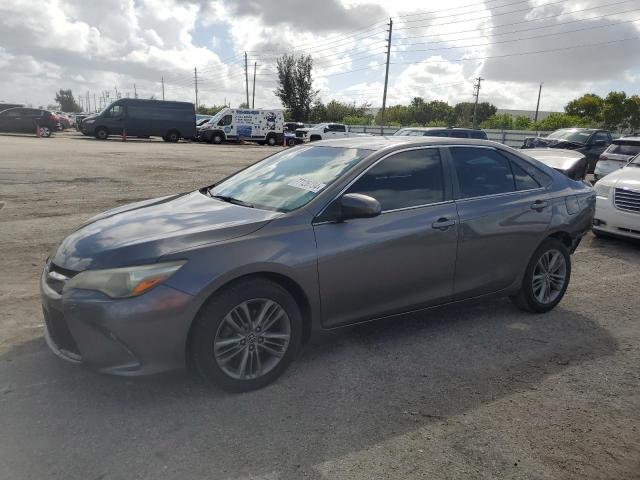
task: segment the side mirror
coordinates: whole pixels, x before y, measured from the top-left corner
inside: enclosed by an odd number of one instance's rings
[[[340,207],[340,213],[339,220],[341,221],[359,218],[369,218],[378,216],[381,212],[381,205],[375,198],[362,194],[354,193],[350,193],[342,196],[339,201]]]
[[[327,127],[324,128],[324,133],[326,133],[330,131],[331,130]]]

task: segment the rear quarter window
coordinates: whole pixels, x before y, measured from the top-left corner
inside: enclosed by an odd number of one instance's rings
[[[621,142],[612,143],[607,149],[607,153],[625,155],[634,156],[640,152],[640,143],[634,142]]]

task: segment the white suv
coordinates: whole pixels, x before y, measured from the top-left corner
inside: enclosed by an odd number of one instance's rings
[[[596,181],[613,172],[624,167],[631,159],[640,152],[640,137],[626,137],[613,140],[609,146],[600,156],[596,164],[594,172],[594,177]]]

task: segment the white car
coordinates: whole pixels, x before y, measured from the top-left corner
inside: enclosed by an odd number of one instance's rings
[[[296,136],[303,139],[303,141],[316,141],[330,139],[346,138],[364,136],[372,136],[368,134],[356,133],[351,132],[348,126],[343,124],[331,123],[322,123],[309,128],[302,128],[296,129]]]
[[[594,172],[594,177],[596,181],[613,172],[623,167],[636,155],[640,153],[640,137],[626,137],[613,140],[609,146],[600,156],[596,164]]]
[[[636,155],[626,166],[608,175],[596,183],[595,187],[596,195],[596,210],[593,222],[593,232],[597,235],[612,235],[640,239],[640,155]]]

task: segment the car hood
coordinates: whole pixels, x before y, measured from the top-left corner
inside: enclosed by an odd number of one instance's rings
[[[584,155],[578,152],[571,150],[542,148],[544,149],[533,149],[526,151],[526,154],[530,156],[549,167],[559,171],[566,172],[572,168],[579,161],[584,158]]]
[[[580,149],[585,148],[585,144],[576,143],[561,139],[544,137],[527,137],[524,142],[525,146],[532,148],[540,147],[565,149],[572,150],[576,150]]]
[[[198,191],[188,193],[148,200],[127,205],[110,210],[92,218],[62,241],[52,258],[53,263],[66,269],[78,271],[89,269],[109,268],[154,262],[163,255],[174,253],[196,246],[223,241],[252,233],[282,213],[245,207],[214,199]]]
[[[628,166],[609,174],[597,183],[601,182],[604,184],[614,186],[618,188],[628,188],[633,190],[640,191],[640,167]]]

